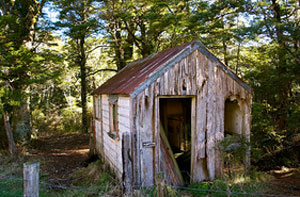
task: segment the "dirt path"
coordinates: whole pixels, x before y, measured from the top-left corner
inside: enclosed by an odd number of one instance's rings
[[[275,170],[271,172],[271,174],[274,178],[270,182],[270,187],[273,191],[272,192],[281,194],[285,195],[296,196],[300,196],[300,171],[296,169],[290,169],[286,168],[286,169],[279,170]]]
[[[70,183],[70,175],[74,169],[78,168],[83,167],[84,162],[88,159],[89,145],[89,139],[88,134],[68,133],[60,135],[55,135],[43,137],[39,137],[39,139],[33,140],[31,144],[32,144],[30,149],[26,150],[26,154],[32,158],[40,161],[41,177],[46,179],[46,181],[55,184],[66,184]]]

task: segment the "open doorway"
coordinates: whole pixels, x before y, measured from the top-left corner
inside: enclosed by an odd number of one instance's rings
[[[161,132],[163,132],[167,139],[166,139],[171,149],[171,154],[172,158],[176,165],[179,169],[178,170],[181,174],[182,177],[185,184],[190,184],[191,160],[191,108],[192,98],[160,98],[159,104],[160,116]]]

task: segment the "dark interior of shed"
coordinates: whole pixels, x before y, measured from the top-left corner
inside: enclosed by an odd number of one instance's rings
[[[182,176],[186,184],[190,183],[191,161],[191,104],[192,98],[160,98],[160,119],[161,123],[166,135],[176,161]]]

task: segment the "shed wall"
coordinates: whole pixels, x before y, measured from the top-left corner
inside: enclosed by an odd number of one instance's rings
[[[136,158],[134,163],[135,169],[135,184],[146,186],[153,184],[158,174],[164,172],[166,180],[170,182],[173,178],[167,173],[170,169],[165,164],[167,163],[161,151],[160,145],[159,122],[159,96],[193,96],[194,116],[192,119],[192,140],[192,181],[195,182],[206,180],[212,180],[221,174],[223,164],[220,153],[216,148],[218,142],[224,138],[224,116],[225,100],[230,97],[233,99],[237,98],[242,112],[242,123],[243,133],[250,141],[250,131],[251,95],[231,77],[225,73],[222,68],[212,61],[199,51],[196,50],[171,67],[153,83],[145,89],[133,100],[132,109],[134,111],[132,120],[133,130],[136,135],[137,144],[134,144],[133,158]],[[155,147],[144,147],[145,142],[155,142]],[[249,156],[247,160],[249,163]]]
[[[94,98],[100,99],[101,106],[99,110],[101,114],[100,119],[95,118],[96,146],[97,150],[99,154],[101,154],[104,159],[111,167],[115,172],[118,178],[122,178],[123,169],[122,152],[122,133],[130,131],[130,118],[129,120],[130,112],[130,97],[118,97],[117,108],[117,116],[119,135],[119,139],[114,139],[107,134],[110,132],[109,107],[109,95],[101,95]]]

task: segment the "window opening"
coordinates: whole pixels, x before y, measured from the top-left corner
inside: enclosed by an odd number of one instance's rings
[[[223,156],[224,160],[224,173],[231,177],[233,173],[237,173],[239,171],[243,171],[243,163],[242,165],[243,159],[240,158],[243,157],[243,147],[241,150],[242,145],[241,136],[239,136],[243,133],[242,130],[243,115],[240,109],[240,104],[239,106],[238,100],[232,100],[228,99],[225,101],[224,122],[224,135],[225,139]]]
[[[225,122],[224,126],[224,130],[225,138],[227,135],[240,134],[242,133],[242,116],[241,112],[240,107],[237,100],[233,100],[227,99],[225,102],[225,111],[224,118]]]
[[[110,121],[110,131],[109,135],[113,138],[117,138],[119,137],[118,126],[118,119],[117,106],[117,102],[113,102],[109,104],[110,108],[109,107]]]
[[[101,119],[101,97],[99,96],[97,97],[96,98],[96,102],[97,100],[96,105],[97,105],[96,110],[97,108],[96,113],[97,113],[96,116],[97,119]]]

